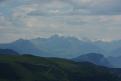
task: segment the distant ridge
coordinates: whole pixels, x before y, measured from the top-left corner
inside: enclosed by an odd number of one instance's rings
[[[0,48],[8,49],[12,49],[22,54],[32,54],[37,56],[52,57],[70,58],[71,58],[84,54],[91,53],[95,53],[104,54],[106,56],[113,56],[115,53],[115,56],[121,56],[121,50],[120,52],[121,46],[121,40],[117,41],[108,42],[100,41],[91,41],[86,39],[80,40],[78,38],[74,37],[61,36],[57,35],[54,35],[48,38],[37,38],[28,40],[20,39],[15,41],[11,43],[4,44],[0,44]]]
[[[86,53],[88,54],[84,54],[72,59],[73,60],[79,62],[87,62],[94,63],[94,64],[108,67],[112,67],[112,66],[108,60],[108,59],[104,57],[104,55],[97,53]]]
[[[0,55],[19,55],[19,53],[13,50],[9,49],[0,49]]]
[[[17,40],[11,43],[6,44],[2,44],[1,43],[0,48],[7,49],[11,49],[16,51],[20,53],[21,54],[32,54],[38,56],[43,56],[47,54],[49,54],[39,49],[29,40],[20,39],[18,40]]]

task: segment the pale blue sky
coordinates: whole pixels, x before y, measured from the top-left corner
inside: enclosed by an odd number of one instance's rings
[[[50,36],[54,34],[59,34],[67,36],[74,36],[80,38],[81,38],[85,37],[94,40],[98,40],[96,39],[103,40],[117,40],[121,39],[121,0],[0,0],[0,42],[7,42],[15,40],[21,38],[25,38],[29,39],[39,37],[46,37]]]

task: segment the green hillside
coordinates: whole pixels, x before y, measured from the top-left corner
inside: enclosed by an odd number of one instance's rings
[[[56,58],[48,58],[38,57],[29,55],[26,55],[22,56],[0,56],[0,81],[121,81],[121,78],[119,77],[121,72],[120,69],[111,69],[99,66],[93,65],[95,64],[87,63],[81,63],[75,62],[68,60]]]

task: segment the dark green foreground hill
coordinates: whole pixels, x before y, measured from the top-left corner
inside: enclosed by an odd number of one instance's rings
[[[89,63],[81,63],[75,62],[68,60],[56,58],[45,58],[28,55],[23,55],[25,56],[0,56],[0,81],[121,81],[121,69],[111,69],[104,67],[99,66]]]

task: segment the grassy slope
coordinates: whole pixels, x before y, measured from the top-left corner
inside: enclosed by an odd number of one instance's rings
[[[104,67],[97,66],[89,63],[79,63],[68,60],[55,58],[46,58],[31,56],[28,55],[24,56],[0,56],[0,81],[91,81],[121,81],[121,78],[120,78],[109,69]]]

